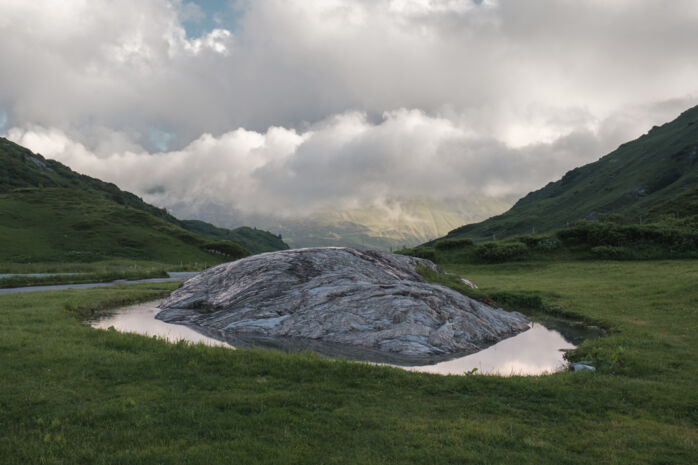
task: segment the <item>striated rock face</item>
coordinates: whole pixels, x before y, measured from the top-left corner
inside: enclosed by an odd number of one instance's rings
[[[185,324],[211,334],[217,332],[224,336],[285,340],[313,340],[339,347],[344,346],[376,353],[396,355],[395,360],[409,361],[475,352],[528,328],[528,320],[521,314],[493,308],[445,287],[425,282],[414,269],[420,265],[442,272],[435,264],[427,260],[375,251],[361,251],[349,248],[309,248],[266,253],[211,268],[188,280],[162,303],[157,318],[167,322]]]

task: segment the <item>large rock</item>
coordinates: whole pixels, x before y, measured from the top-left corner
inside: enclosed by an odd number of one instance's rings
[[[212,335],[239,341],[275,341],[284,343],[305,342],[301,347],[353,357],[409,363],[475,352],[528,328],[528,321],[523,315],[494,308],[469,298],[446,287],[425,282],[416,271],[418,264],[442,272],[436,265],[427,260],[375,251],[360,251],[348,248],[309,248],[266,253],[213,267],[186,281],[161,304],[158,318],[166,322],[185,324]],[[329,346],[336,350],[322,350]]]

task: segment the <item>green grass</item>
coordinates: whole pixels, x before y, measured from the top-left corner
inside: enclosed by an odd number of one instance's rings
[[[101,198],[83,190],[62,188],[28,188],[0,195],[0,242],[3,246],[0,250],[0,262],[13,263],[52,262],[92,262],[113,259],[153,261],[165,263],[204,263],[211,265],[245,256],[250,253],[231,241],[215,241],[181,228],[143,211]]]
[[[56,273],[108,273],[112,272],[125,273],[158,270],[162,269],[169,272],[186,271],[200,271],[206,268],[209,263],[203,262],[192,262],[164,263],[152,261],[122,259],[120,260],[108,260],[93,262],[43,262],[21,263],[0,263],[0,274]]]
[[[604,323],[610,335],[582,345],[574,356],[594,359],[599,366],[597,373],[561,373],[542,377],[439,376],[350,362],[325,360],[311,355],[171,344],[153,338],[88,328],[80,320],[100,309],[156,297],[177,284],[148,284],[76,291],[47,292],[0,296],[0,463],[72,463],[364,463],[582,463],[695,463],[698,452],[698,291],[698,261],[615,262],[519,263],[492,265],[447,265],[448,271],[460,273],[479,284],[485,293],[537,294],[547,303]]]
[[[108,205],[112,208],[116,205],[141,212],[177,227],[202,235],[213,241],[232,241],[249,251],[256,253],[289,248],[280,238],[266,231],[243,227],[232,230],[217,227],[202,221],[181,221],[165,210],[146,203],[139,197],[129,192],[123,191],[114,184],[74,172],[68,167],[54,160],[47,159],[0,136],[0,193],[7,194],[23,189],[39,189],[50,188],[55,190],[78,191],[91,199],[93,203]],[[18,218],[23,218],[25,211],[15,211],[15,216],[3,216],[1,199],[0,201],[0,224],[11,224]],[[69,211],[57,213],[71,214]],[[48,196],[54,191],[47,191]],[[72,211],[73,215],[80,212]]]

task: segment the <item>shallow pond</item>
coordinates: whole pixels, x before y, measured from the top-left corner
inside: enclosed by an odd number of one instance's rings
[[[567,363],[564,358],[564,353],[575,348],[583,339],[598,337],[598,332],[592,329],[572,325],[565,321],[548,317],[544,319],[544,324],[533,322],[529,330],[502,341],[479,352],[437,363],[415,366],[400,366],[407,370],[443,374],[462,374],[475,371],[480,374],[493,374],[505,376],[516,375],[537,375],[566,369]],[[288,349],[288,345],[275,346],[269,341],[265,344],[257,340],[253,342],[240,340],[235,344],[222,341],[229,338],[222,334],[205,335],[186,326],[165,323],[154,318],[160,310],[157,306],[160,300],[121,308],[89,323],[94,328],[106,329],[112,327],[118,331],[135,333],[162,338],[172,342],[182,340],[216,346],[232,347],[237,346],[255,346]],[[315,350],[322,353],[322,344],[296,346],[296,350],[305,349]],[[365,359],[359,350],[353,348],[348,358]]]

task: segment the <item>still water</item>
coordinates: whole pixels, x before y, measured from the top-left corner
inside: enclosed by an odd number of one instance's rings
[[[571,341],[573,337],[564,335],[556,329],[550,329],[538,323],[532,323],[530,329],[513,337],[504,340],[477,353],[434,364],[418,366],[402,366],[405,370],[444,374],[462,374],[474,371],[479,374],[491,374],[504,376],[519,375],[538,375],[563,370],[567,364],[563,357],[565,352],[576,347]],[[234,347],[226,342],[201,334],[186,326],[171,324],[155,319],[155,315],[161,310],[157,308],[160,300],[121,308],[108,315],[90,323],[93,328],[106,329],[110,327],[122,332],[129,332],[162,338],[172,342],[181,340],[215,346]]]

